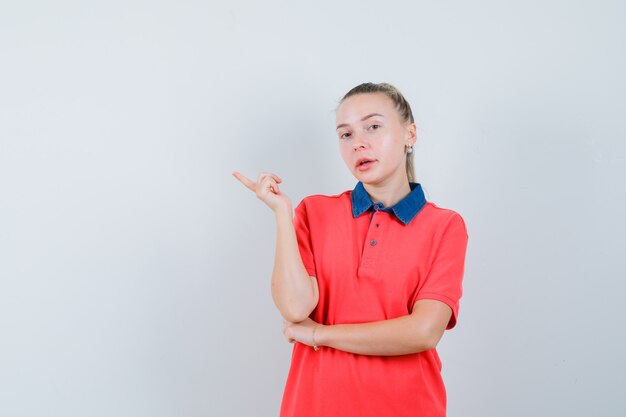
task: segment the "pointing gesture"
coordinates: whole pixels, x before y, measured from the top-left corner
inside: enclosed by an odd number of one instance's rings
[[[279,185],[282,181],[278,176],[272,173],[264,172],[260,173],[256,182],[255,182],[238,172],[236,171],[231,174],[245,186],[256,194],[256,196],[274,211],[281,209],[287,209],[291,212],[291,202],[288,196],[280,192]]]

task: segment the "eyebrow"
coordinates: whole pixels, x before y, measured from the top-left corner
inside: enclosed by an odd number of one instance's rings
[[[365,116],[360,120],[363,121],[364,121],[371,117],[376,116],[385,117],[381,114],[377,113],[372,113]],[[336,129],[338,129],[342,127],[349,126],[349,124],[344,123],[342,124],[337,125]]]

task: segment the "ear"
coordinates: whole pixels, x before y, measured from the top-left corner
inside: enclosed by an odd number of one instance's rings
[[[416,130],[416,124],[414,123],[410,123],[407,127],[407,145],[415,145],[417,139]]]

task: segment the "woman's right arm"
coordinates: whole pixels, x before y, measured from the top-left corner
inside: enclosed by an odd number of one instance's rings
[[[249,189],[255,192],[258,198],[270,207],[275,214],[277,227],[275,261],[271,284],[271,291],[274,302],[284,319],[291,322],[300,322],[306,319],[317,305],[319,297],[319,291],[316,278],[309,276],[303,264],[299,250],[293,220],[293,211],[290,199],[280,192],[278,184],[283,181],[277,176],[270,173],[261,173],[256,183],[237,172],[232,174]]]
[[[319,297],[319,291],[316,278],[309,276],[302,262],[298,247],[291,208],[287,211],[281,210],[275,212],[277,229],[276,238],[276,247],[275,260],[271,286],[273,299],[282,316],[289,322],[300,322],[306,319],[317,305]]]

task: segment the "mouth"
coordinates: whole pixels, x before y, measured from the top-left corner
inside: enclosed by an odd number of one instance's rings
[[[364,171],[368,169],[372,166],[377,162],[375,159],[366,158],[362,158],[358,160],[357,159],[356,165],[355,163],[357,169],[361,171]]]

